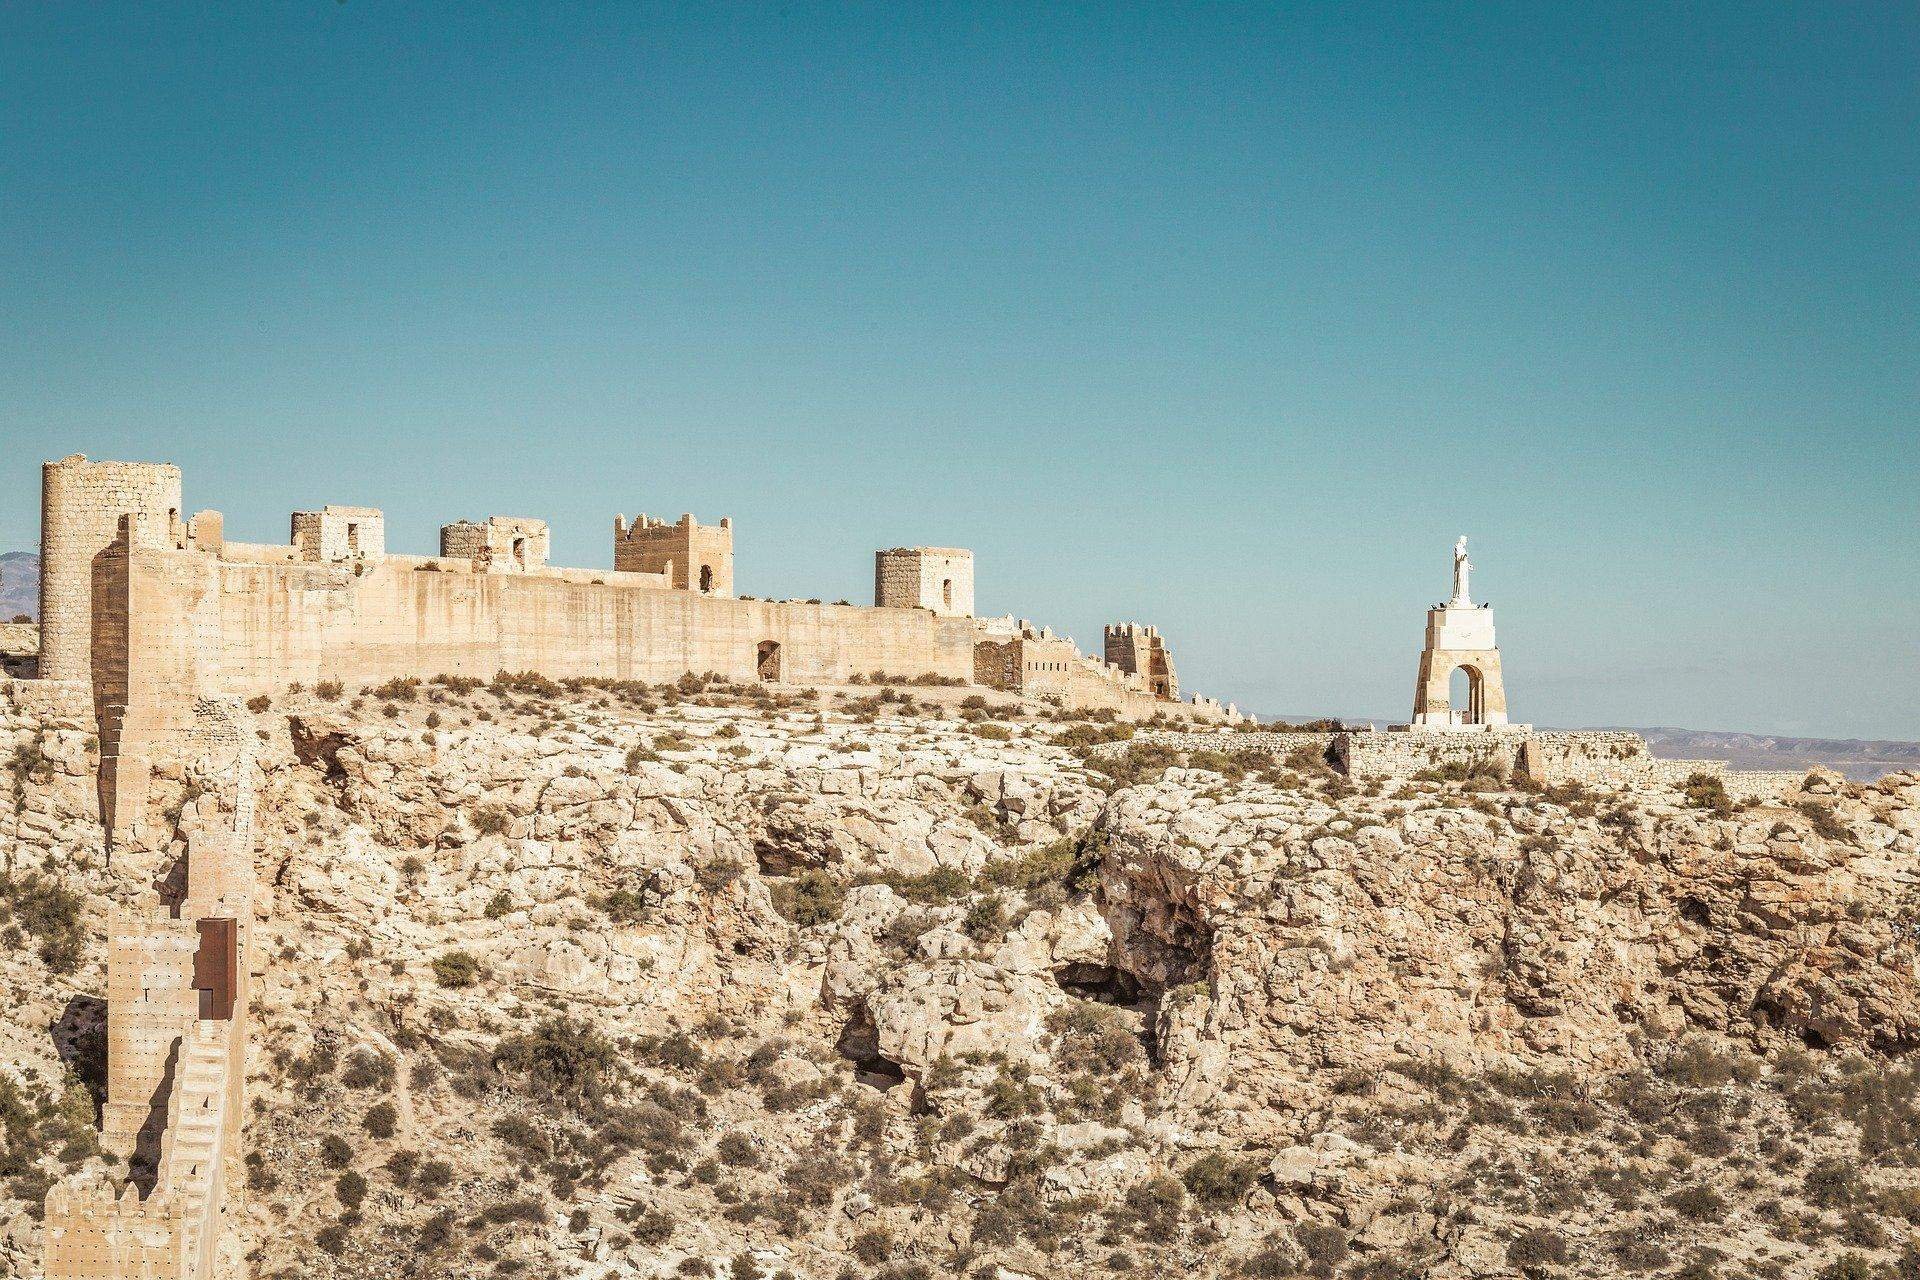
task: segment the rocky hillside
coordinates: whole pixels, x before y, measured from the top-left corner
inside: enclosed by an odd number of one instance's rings
[[[1354,788],[1305,752],[1248,773],[1246,757],[1083,754],[1112,730],[939,690],[853,691],[814,701],[716,685],[564,687],[527,678],[293,693],[252,705],[261,744],[258,866],[267,972],[256,998],[247,1235],[257,1277],[1025,1277],[1912,1276],[1920,1258],[1920,1168],[1920,775],[1860,785],[1825,775],[1799,806],[1735,808],[1716,795],[1519,790],[1490,777]],[[82,737],[16,730],[0,805],[9,843],[0,1016],[0,1275],[33,1275],[45,1178],[89,1160],[105,907],[175,875],[179,847],[101,859]]]

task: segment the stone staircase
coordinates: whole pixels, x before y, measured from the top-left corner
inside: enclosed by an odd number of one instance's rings
[[[210,1277],[223,1209],[221,1180],[224,1127],[238,1119],[224,1115],[227,1088],[228,1022],[200,1022],[184,1040],[155,1191],[172,1195],[192,1236],[189,1253],[201,1260],[196,1276]]]

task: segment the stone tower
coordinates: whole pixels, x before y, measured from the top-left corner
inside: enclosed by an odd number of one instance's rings
[[[550,554],[550,533],[545,520],[522,517],[491,516],[483,523],[461,520],[442,526],[440,533],[440,555],[444,558],[472,560],[488,573],[521,573],[545,568]]]
[[[92,586],[95,557],[115,541],[123,516],[136,515],[141,536],[152,546],[170,545],[181,510],[181,472],[173,464],[91,461],[78,454],[43,464],[40,607],[41,639],[39,673],[42,679],[89,680],[92,668]]]
[[[974,579],[972,551],[966,549],[942,547],[900,547],[876,552],[875,587],[875,606],[883,608],[926,608],[940,616],[971,617],[974,611]]]
[[[1507,704],[1490,605],[1474,605],[1469,598],[1469,563],[1463,535],[1454,548],[1454,590],[1450,600],[1429,610],[1416,690],[1411,726],[1438,729],[1481,729],[1508,724]],[[1451,705],[1450,681],[1455,669],[1468,673],[1468,705],[1456,708]]]
[[[1105,627],[1103,653],[1105,662],[1128,674],[1140,675],[1155,696],[1170,700],[1178,700],[1178,680],[1169,649],[1155,627],[1128,622]]]
[[[654,519],[642,513],[629,525],[617,514],[614,529],[616,572],[668,573],[671,587],[730,598],[734,593],[732,528],[731,517],[723,517],[718,526],[701,526],[692,514],[684,514],[676,524]]]

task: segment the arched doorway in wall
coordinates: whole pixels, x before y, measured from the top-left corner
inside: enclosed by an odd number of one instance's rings
[[[526,542],[526,537],[515,537],[512,542],[512,558],[516,567],[524,569],[527,563]]]
[[[943,607],[949,610],[953,608],[953,583],[952,578],[943,579],[941,590]]]
[[[713,588],[713,570],[711,566],[703,564],[700,568],[698,580],[698,590],[703,593],[710,593]]]
[[[782,676],[782,663],[781,646],[778,641],[768,640],[758,643],[756,657],[758,679],[765,683],[778,683]]]
[[[1485,723],[1484,684],[1481,672],[1471,664],[1460,664],[1448,675],[1448,697],[1453,719],[1455,723],[1476,724]]]

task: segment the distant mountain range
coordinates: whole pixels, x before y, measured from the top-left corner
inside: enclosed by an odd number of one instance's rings
[[[1855,780],[1871,780],[1897,770],[1920,770],[1920,742],[1846,739],[1827,739],[1656,727],[1635,729],[1645,737],[1656,756],[1685,759],[1722,759],[1739,769],[1788,770],[1822,763]]]
[[[24,614],[31,618],[38,618],[39,569],[40,561],[38,554],[27,552],[0,552],[0,622],[9,622],[19,615]]]

